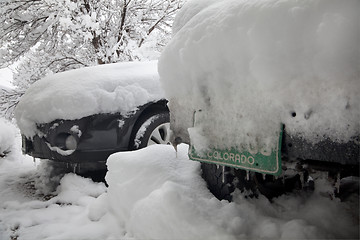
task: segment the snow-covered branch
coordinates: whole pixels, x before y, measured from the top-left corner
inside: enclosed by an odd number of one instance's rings
[[[22,91],[34,82],[45,75],[80,67],[124,61],[140,60],[157,58],[162,48],[170,37],[170,28],[176,11],[180,9],[184,0],[105,0],[101,1],[93,0],[17,0],[13,1],[0,1],[0,68],[9,66],[16,62],[20,62],[14,73],[14,84]]]

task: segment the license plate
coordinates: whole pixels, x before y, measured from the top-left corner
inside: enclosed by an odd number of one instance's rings
[[[200,154],[198,153],[193,145],[190,145],[189,152],[189,158],[192,160],[208,163],[216,164],[226,166],[267,174],[273,175],[277,176],[281,174],[281,153],[282,131],[282,127],[279,133],[278,142],[276,143],[276,147],[270,151],[266,152],[267,151],[244,151],[246,150],[239,151],[237,147],[232,147],[228,149],[211,149],[204,153]]]

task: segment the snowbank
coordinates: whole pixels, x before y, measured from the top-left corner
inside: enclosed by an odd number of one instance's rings
[[[16,130],[15,126],[8,121],[2,118],[0,118],[0,156],[3,155],[8,152],[13,148],[15,138]]]
[[[334,141],[345,142],[360,133],[360,47],[360,22],[359,17],[360,1],[354,0],[341,1],[335,0],[306,0],[302,1],[288,0],[237,0],[207,1],[189,1],[176,17],[173,38],[164,51],[159,61],[159,74],[168,99],[171,113],[172,129],[187,142],[187,129],[193,126],[193,113],[200,109],[204,110],[196,115],[196,128],[192,131],[196,135],[205,135],[213,145],[220,147],[239,145],[263,140],[263,144],[268,144],[266,136],[272,136],[279,131],[280,122],[285,124],[287,132],[293,135],[299,134],[311,141],[316,142],[327,136]]]
[[[110,64],[73,70],[66,72],[55,74],[35,82],[27,91],[20,101],[16,109],[15,114],[19,127],[22,133],[29,137],[33,136],[36,132],[35,123],[47,123],[57,119],[63,119],[72,120],[99,113],[109,113],[120,112],[125,114],[148,102],[158,100],[164,97],[160,85],[156,66],[157,62],[152,62],[135,62]]]
[[[36,240],[41,239],[77,240],[120,239],[242,239],[290,239],[359,238],[359,196],[355,195],[354,201],[341,203],[337,200],[332,200],[325,194],[329,187],[322,179],[315,180],[317,192],[286,195],[274,200],[271,205],[266,198],[252,199],[245,199],[241,193],[235,191],[234,202],[219,201],[209,192],[199,173],[199,163],[190,161],[187,156],[188,145],[179,145],[177,154],[171,146],[155,145],[138,151],[117,153],[111,156],[107,178],[109,189],[102,183],[95,183],[88,179],[72,174],[61,175],[51,174],[50,166],[41,161],[34,164],[30,157],[21,155],[20,149],[21,139],[18,133],[16,140],[18,150],[6,156],[0,167],[0,239]],[[50,191],[49,185],[55,185],[56,181],[58,185],[57,192]]]
[[[208,190],[200,175],[199,162],[190,162],[187,155],[188,145],[179,145],[177,155],[172,146],[164,145],[153,145],[144,149],[131,152],[122,152],[111,155],[108,161],[108,171],[106,178],[109,185],[107,192],[94,202],[89,214],[94,220],[115,219],[117,228],[122,229],[124,234],[121,238],[150,239],[260,239],[264,238],[277,239],[312,239],[335,238],[356,238],[359,232],[357,219],[351,217],[349,206],[336,200],[331,200],[320,192],[330,189],[322,179],[316,181],[318,191],[312,194],[292,195],[283,196],[275,200],[271,205],[264,196],[257,199],[245,199],[240,192],[236,192],[232,203],[217,200]]]
[[[9,201],[1,204],[2,210],[0,216],[0,232],[0,239],[24,239],[28,240],[45,239],[105,239],[111,232],[106,226],[92,221],[88,217],[88,208],[93,201],[106,190],[105,184],[97,184],[88,179],[85,179],[73,174],[68,174],[61,180],[59,188],[59,195],[54,197],[47,201],[28,198],[23,202],[20,196],[19,201]]]

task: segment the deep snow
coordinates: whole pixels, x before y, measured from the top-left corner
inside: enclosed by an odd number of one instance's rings
[[[236,190],[233,197],[234,202],[220,201],[210,193],[201,177],[200,164],[189,160],[187,155],[188,145],[178,145],[178,152],[171,146],[155,145],[137,151],[112,154],[108,161],[109,170],[106,176],[109,187],[71,173],[65,174],[52,167],[48,160],[34,161],[29,157],[21,155],[21,141],[19,129],[1,119],[0,144],[11,152],[0,160],[0,240],[80,239],[304,239],[359,238],[359,195],[353,195],[345,202],[332,198],[333,187],[323,178],[315,179],[315,192],[294,192],[269,201],[264,197],[246,198],[244,194]],[[298,114],[294,131],[311,123],[304,133],[327,132],[329,125],[339,127],[332,137],[345,140],[352,131],[354,119],[358,120],[359,93],[358,78],[352,79],[351,74],[358,75],[358,48],[350,49],[359,42],[350,37],[358,34],[358,13],[359,1],[335,1],[331,0],[293,1],[251,1],[239,7],[244,1],[239,0],[211,1],[201,0],[196,2],[195,7],[185,7],[177,18],[174,39],[165,52],[160,63],[160,72],[170,100],[178,98],[185,100],[182,107],[188,107],[185,118],[179,118],[185,130],[192,125],[193,110],[203,109],[210,105],[210,116],[226,116],[227,111],[242,109],[237,117],[243,117],[247,131],[256,128],[244,114],[255,115],[260,123],[265,119],[272,119],[255,131],[264,134],[281,120],[291,126],[290,113],[295,110]],[[114,76],[111,66],[101,66],[96,76],[91,74],[92,84],[90,95],[81,94],[84,87],[81,82],[70,79],[66,82],[56,82],[59,87],[67,89],[66,102],[63,93],[58,95],[56,86],[47,88],[52,80],[45,80],[35,83],[19,105],[18,123],[27,135],[34,135],[34,123],[51,121],[59,117],[70,119],[105,111],[129,111],[140,101],[147,101],[156,95],[148,95],[146,89],[142,90],[136,84],[119,88],[112,78],[105,84],[96,80],[105,73]],[[216,118],[221,120],[216,123],[226,133],[233,132],[234,119]],[[55,75],[63,77],[75,73],[85,81],[89,76],[86,69]],[[299,43],[306,51],[286,51],[294,42]],[[242,82],[232,85],[240,75],[250,87],[244,87]],[[130,105],[112,104],[124,98]],[[214,45],[213,37],[226,42]],[[308,92],[304,85],[320,89]],[[135,96],[126,94],[129,89],[136,90]],[[235,103],[234,109],[227,108],[229,101]],[[266,106],[270,108],[253,111],[255,107]],[[251,58],[249,65],[244,64],[244,57]],[[291,76],[291,84],[281,84]],[[45,95],[58,101],[45,101]],[[343,126],[351,122],[349,130]],[[341,85],[336,81],[341,74]],[[302,119],[311,115],[309,122]],[[149,83],[149,89],[158,87]],[[237,42],[238,36],[246,40]],[[240,48],[233,48],[237,43]]]
[[[280,123],[286,124],[286,132],[292,135],[298,134],[315,143],[327,137],[334,141],[346,142],[360,133],[360,121],[360,67],[360,21],[359,17],[360,0],[300,0],[226,0],[220,1],[194,0],[187,2],[177,15],[173,27],[173,37],[162,53],[159,63],[159,73],[170,107],[172,123],[172,130],[187,143],[187,129],[191,128],[192,139],[203,136],[199,141],[204,146],[206,138],[216,148],[240,147],[244,145],[274,146],[277,142],[272,140],[270,136],[276,137],[280,129]],[[194,116],[194,111],[201,111]]]
[[[187,156],[187,145],[178,145],[178,153],[169,145],[154,145],[138,151],[118,153],[111,156],[108,163],[109,171],[106,177],[109,187],[71,173],[65,175],[51,169],[51,165],[45,160],[35,162],[29,157],[20,155],[21,138],[17,129],[14,136],[6,135],[5,138],[15,138],[15,143],[11,148],[12,152],[0,160],[0,240],[77,239],[243,239],[284,239],[359,238],[359,195],[353,195],[352,201],[344,202],[330,198],[327,192],[332,189],[323,179],[316,180],[316,191],[312,193],[300,192],[282,196],[270,203],[266,198],[248,199],[240,192],[235,192],[234,202],[219,201],[210,193],[200,175],[199,163],[190,161]]]

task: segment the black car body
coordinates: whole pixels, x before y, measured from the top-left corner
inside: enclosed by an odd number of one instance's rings
[[[137,111],[132,113],[128,116],[124,116],[120,113],[108,114],[98,114],[75,120],[56,120],[50,123],[39,124],[37,129],[44,134],[35,135],[31,140],[23,135],[23,153],[33,156],[35,158],[47,159],[66,164],[70,168],[77,172],[96,170],[101,170],[106,168],[106,160],[111,154],[116,152],[133,150],[137,148],[134,144],[134,136],[137,124],[148,118],[146,116],[162,113],[168,116],[168,110],[165,99],[154,103],[149,103],[140,107]],[[71,136],[76,141],[76,145],[75,149],[69,149],[66,145],[66,139]],[[168,119],[165,118],[166,123]]]

